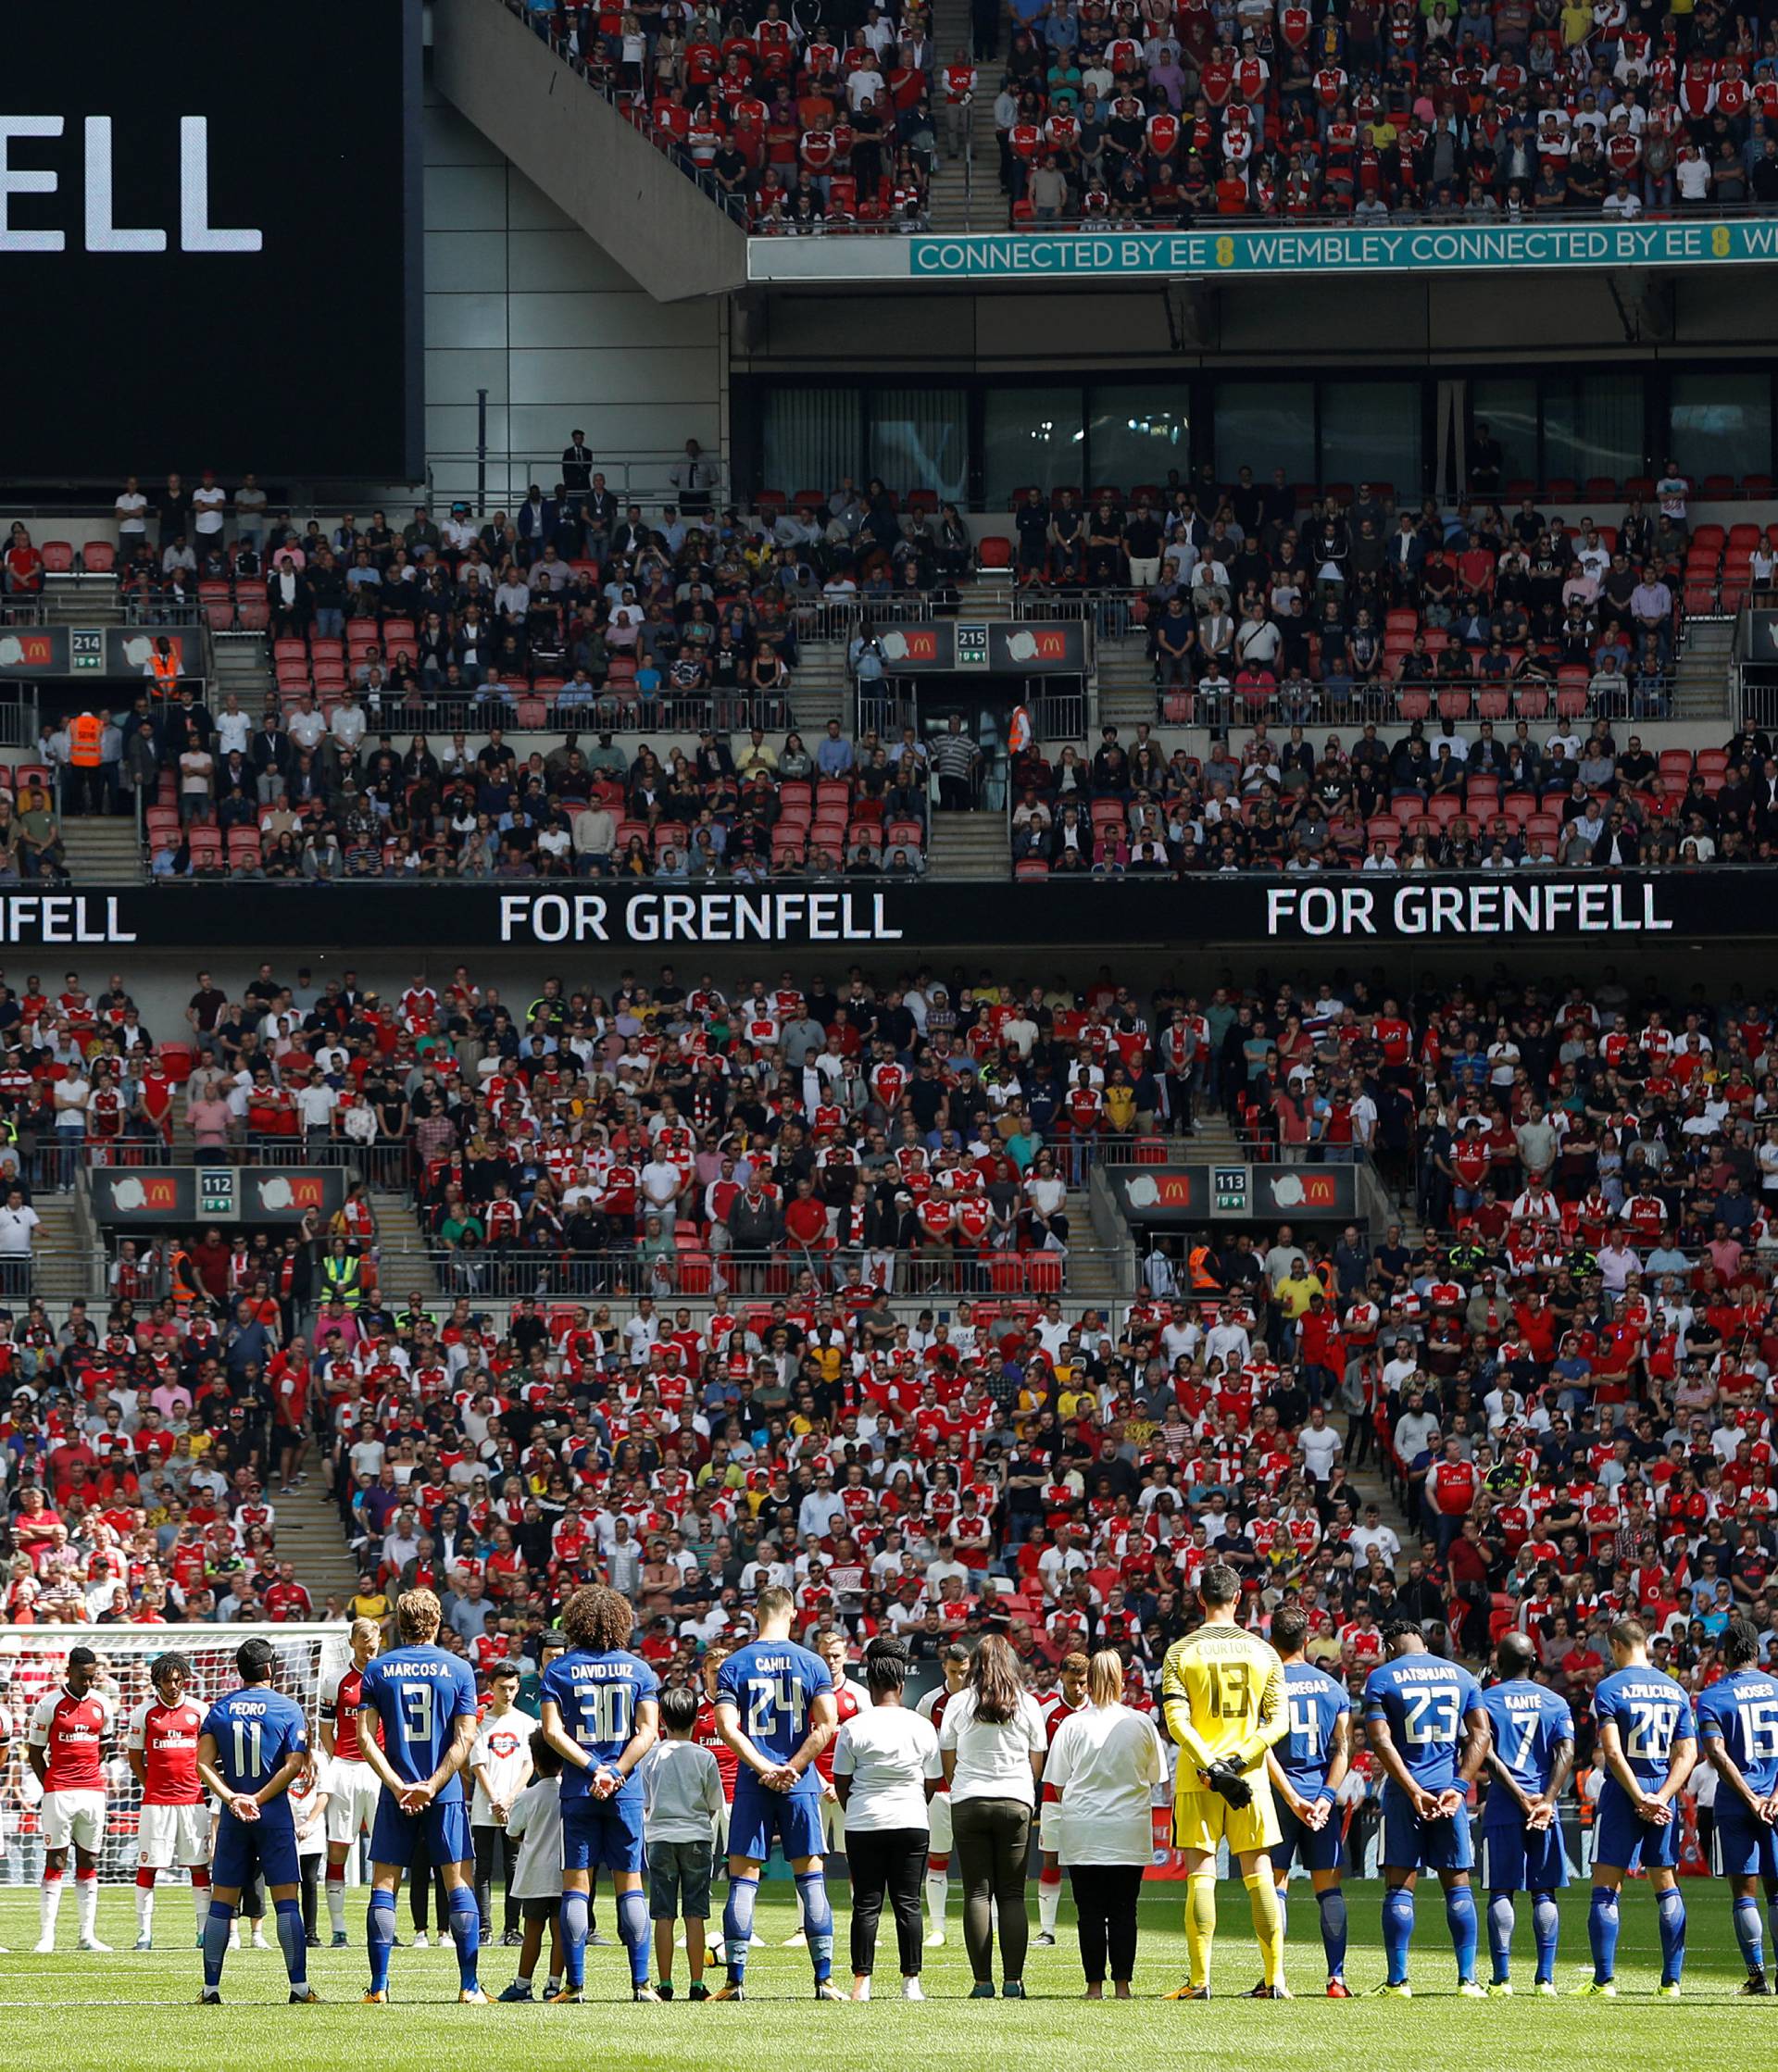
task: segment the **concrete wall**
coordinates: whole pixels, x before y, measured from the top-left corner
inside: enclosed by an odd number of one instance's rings
[[[489,497],[520,495],[533,474],[548,491],[570,431],[580,427],[615,488],[664,489],[669,467],[692,436],[713,454],[723,450],[726,308],[720,298],[658,304],[429,83],[424,121],[426,445],[437,494],[474,493],[478,387],[488,389]]]
[[[745,232],[499,0],[433,0],[433,76],[446,96],[654,294],[663,301],[738,290],[745,281]]]

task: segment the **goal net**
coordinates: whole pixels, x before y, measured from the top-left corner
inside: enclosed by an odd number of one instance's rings
[[[134,1880],[141,1790],[126,1761],[125,1742],[131,1714],[152,1694],[150,1666],[162,1654],[182,1653],[193,1664],[192,1697],[207,1704],[238,1686],[234,1654],[247,1639],[260,1634],[277,1648],[276,1687],[300,1703],[309,1722],[312,1744],[319,1746],[319,1698],[323,1677],[350,1659],[347,1629],[343,1625],[204,1625],[0,1628],[0,1730],[7,1730],[0,1754],[0,1884],[34,1883],[42,1873],[44,1852],[39,1809],[41,1792],[25,1754],[31,1716],[38,1702],[60,1684],[69,1649],[80,1643],[92,1648],[100,1659],[99,1685],[116,1708],[116,1733],[106,1752],[107,1821],[100,1875],[105,1881]]]

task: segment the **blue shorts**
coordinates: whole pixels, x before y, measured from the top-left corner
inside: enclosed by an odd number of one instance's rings
[[[1630,1871],[1676,1868],[1680,1858],[1684,1825],[1677,1809],[1665,1827],[1646,1823],[1635,1811],[1620,1784],[1609,1777],[1603,1783],[1597,1805],[1594,1852],[1594,1863]]]
[[[1759,1877],[1770,1883],[1778,1878],[1778,1830],[1737,1808],[1734,1813],[1718,1812],[1715,1829],[1716,1869],[1724,1877]]]
[[[386,1787],[379,1799],[371,1831],[371,1862],[406,1869],[410,1866],[421,1840],[434,1868],[449,1863],[473,1862],[474,1853],[468,1805],[462,1799],[431,1805],[416,1816],[404,1813]]]
[[[1341,1809],[1334,1804],[1325,1828],[1311,1829],[1274,1794],[1274,1806],[1281,1840],[1271,1847],[1269,1854],[1274,1872],[1287,1872],[1295,1862],[1310,1873],[1336,1870],[1341,1867],[1343,1824]]]
[[[586,1871],[604,1868],[613,1872],[641,1872],[645,1866],[643,1832],[644,1801],[640,1787],[601,1801],[584,1793],[562,1802],[562,1866],[565,1870]]]
[[[1486,1886],[1490,1891],[1539,1891],[1559,1890],[1569,1883],[1568,1862],[1559,1821],[1553,1821],[1547,1829],[1531,1830],[1517,1817],[1484,1824],[1483,1838],[1486,1853]]]
[[[768,1790],[744,1767],[736,1782],[730,1819],[728,1854],[763,1864],[769,1857],[774,1837],[779,1841],[786,1863],[822,1854],[824,1841],[819,1790],[805,1789],[787,1794]]]
[[[1418,1816],[1404,1792],[1392,1782],[1385,1782],[1382,1793],[1383,1822],[1380,1864],[1386,1867],[1409,1870],[1465,1871],[1472,1869],[1474,1859],[1469,1812],[1464,1806],[1449,1816],[1426,1820]]]
[[[210,1869],[212,1885],[227,1890],[243,1891],[260,1874],[269,1887],[300,1884],[301,1874],[294,1825],[288,1816],[281,1822],[266,1816],[256,1822],[244,1822],[226,1811],[220,1817]]]

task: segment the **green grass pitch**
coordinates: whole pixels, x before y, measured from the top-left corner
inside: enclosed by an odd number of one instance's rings
[[[1239,1998],[1258,1976],[1246,1899],[1238,1884],[1221,1886],[1212,2003],[1185,2006],[1158,2000],[1185,1975],[1179,1897],[1164,1887],[1145,1897],[1133,2003],[1084,2005],[1067,1901],[1055,1950],[1032,1950],[1026,2003],[970,2003],[955,1886],[947,1947],[927,1953],[924,2005],[899,2002],[892,1935],[880,1938],[877,2001],[867,2007],[814,2004],[806,1953],[778,1946],[795,1924],[788,1891],[766,1888],[744,2005],[631,2006],[621,1950],[588,1952],[588,2003],[580,2008],[457,2007],[451,1950],[395,1952],[390,2008],[364,2008],[363,1893],[354,1891],[348,1919],[353,1949],[312,1953],[311,1978],[326,2004],[292,2009],[279,1953],[244,1950],[230,1957],[220,2011],[194,2005],[201,1977],[187,1892],[167,1884],[157,1902],[157,1951],[137,1956],[130,1891],[106,1890],[98,1925],[116,1955],[76,1954],[71,1903],[63,1904],[58,1953],[37,1958],[35,1891],[0,1892],[0,2064],[157,2072],[177,2064],[226,2072],[380,2072],[532,2064],[571,2053],[651,2072],[732,2072],[734,2065],[917,2066],[924,2072],[1052,2072],[1088,2066],[1242,2066],[1258,2072],[1446,2072],[1474,2064],[1526,2072],[1637,2072],[1778,2062],[1778,2002],[1744,2002],[1724,1884],[1688,1880],[1689,1946],[1684,2002],[1657,2003],[1658,1945],[1652,1898],[1644,1885],[1625,1892],[1617,2003],[1567,1997],[1587,1977],[1584,1886],[1565,1902],[1558,2002],[1532,1998],[1529,1907],[1522,1907],[1514,1959],[1520,1995],[1509,2003],[1459,2001],[1437,1886],[1422,1892],[1412,1968],[1415,2000],[1324,2000],[1322,1959],[1308,1886],[1294,1886],[1288,1966],[1295,2003],[1255,2003]],[[1359,1996],[1383,1978],[1376,1883],[1349,1886],[1352,1941],[1346,1976]],[[482,1982],[493,1992],[511,1981],[517,1953],[496,1947],[483,1955]],[[839,1890],[835,1970],[849,1984],[843,1886]],[[600,1927],[612,1933],[607,1896],[601,1894]]]

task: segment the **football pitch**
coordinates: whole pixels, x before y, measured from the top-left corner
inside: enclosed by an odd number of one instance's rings
[[[1376,1883],[1351,1885],[1350,2002],[1327,2002],[1314,1908],[1305,1885],[1294,1886],[1287,1977],[1299,1998],[1290,2005],[1243,2000],[1258,1973],[1244,1892],[1223,1885],[1211,2004],[1172,2005],[1158,1998],[1185,1977],[1180,1898],[1166,1891],[1145,1898],[1133,2003],[1083,2004],[1070,1909],[1064,1901],[1057,1949],[1031,1951],[1027,2003],[971,2003],[955,1891],[947,1947],[926,1953],[924,2005],[899,2001],[892,1935],[879,1940],[878,1999],[867,2007],[815,2004],[806,1953],[779,1946],[796,1924],[790,1897],[762,1893],[745,2004],[632,2006],[620,1949],[588,1951],[588,2002],[579,2008],[456,2006],[457,1968],[450,1948],[394,1953],[391,2007],[364,2008],[363,1901],[353,1893],[350,1950],[311,1952],[311,1979],[325,2004],[293,2009],[277,1949],[231,1954],[219,2010],[194,2004],[201,1977],[187,1893],[165,1887],[157,1906],[157,1951],[137,1956],[130,1891],[106,1890],[98,1929],[116,1955],[78,1955],[66,1904],[57,1954],[37,1958],[35,1891],[0,1890],[0,2063],[160,2072],[171,2064],[297,2072],[534,2064],[545,2058],[597,2053],[650,2072],[731,2072],[737,2063],[918,2066],[923,2072],[1056,2072],[1057,2066],[1233,2064],[1269,2072],[1338,2066],[1345,2072],[1422,2072],[1480,2061],[1521,2072],[1668,2072],[1668,2068],[1778,2062],[1778,2003],[1736,2000],[1742,1976],[1723,1883],[1687,1880],[1688,1958],[1682,2003],[1657,2003],[1658,1949],[1653,1904],[1646,1885],[1626,1891],[1616,2003],[1568,1997],[1588,1976],[1584,1886],[1566,1896],[1557,2001],[1532,1998],[1529,1908],[1521,1908],[1512,2002],[1459,2000],[1437,1886],[1421,1895],[1409,2002],[1362,1998],[1383,1977]],[[482,1982],[492,1994],[512,1980],[518,1953],[498,1947],[483,1953]],[[834,1971],[849,1986],[842,1886]],[[607,1898],[601,1894],[599,1928],[612,1933]]]

